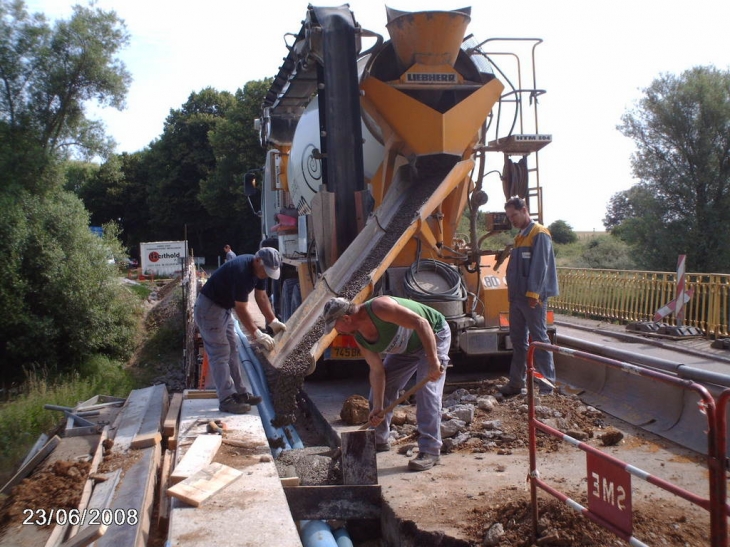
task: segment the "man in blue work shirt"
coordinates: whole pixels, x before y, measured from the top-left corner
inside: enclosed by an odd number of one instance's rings
[[[280,275],[281,257],[275,248],[263,247],[254,255],[240,255],[225,263],[215,271],[202,288],[195,305],[194,315],[208,358],[220,403],[219,408],[221,412],[241,414],[250,411],[250,405],[261,403],[261,397],[248,393],[243,381],[242,370],[237,350],[234,320],[232,314],[233,309],[243,327],[265,350],[270,351],[274,346],[273,338],[258,328],[248,308],[249,294],[253,291],[255,300],[267,323],[275,334],[287,328],[277,319],[273,311],[265,289],[265,278],[278,279]]]
[[[512,196],[505,204],[505,210],[508,218],[514,227],[520,230],[516,237],[507,269],[506,278],[508,289],[510,334],[513,350],[508,383],[498,388],[503,395],[509,396],[519,394],[525,385],[526,357],[529,345],[528,336],[534,341],[550,343],[547,333],[547,298],[559,295],[557,274],[551,236],[548,230],[531,218],[524,199]],[[555,380],[555,372],[552,352],[537,350],[533,356],[537,373],[550,383],[539,381],[539,393],[544,394],[552,393]]]

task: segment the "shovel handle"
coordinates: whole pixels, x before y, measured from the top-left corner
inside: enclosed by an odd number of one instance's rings
[[[406,400],[412,395],[423,387],[431,380],[427,377],[420,381],[415,385],[408,390],[401,396],[390,404],[384,409],[384,414],[388,414],[390,412],[398,405]],[[361,426],[360,430],[365,430],[371,427],[370,423],[369,422]],[[443,366],[442,369],[443,372]]]

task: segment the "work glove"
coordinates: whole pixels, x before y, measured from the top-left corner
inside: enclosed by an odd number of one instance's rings
[[[282,322],[276,318],[270,322],[269,326],[272,330],[274,334],[275,335],[279,333],[279,332],[286,331],[287,329],[286,325]]]
[[[254,335],[257,342],[267,351],[271,351],[274,347],[275,343],[273,338],[269,335],[262,331],[257,329]]]

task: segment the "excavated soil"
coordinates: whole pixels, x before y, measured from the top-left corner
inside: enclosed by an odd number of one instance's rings
[[[12,489],[10,496],[0,511],[0,523],[2,527],[19,525],[28,518],[31,510],[33,521],[45,514],[50,515],[52,511],[76,509],[79,504],[84,484],[90,468],[90,462],[56,461],[55,463],[36,472],[33,476],[22,481]],[[55,524],[51,520],[47,525]]]
[[[554,547],[627,545],[624,541],[586,518],[562,502],[539,490],[537,537],[533,542],[532,509],[527,475],[529,464],[526,396],[503,398],[495,388],[505,377],[475,382],[446,384],[445,397],[494,397],[496,404],[487,410],[476,406],[473,420],[461,434],[466,440],[442,454],[440,464],[425,473],[409,473],[404,467],[417,450],[413,435],[394,441],[392,451],[378,455],[378,469],[384,495],[400,523],[400,535],[405,538],[403,545],[434,546],[547,546]],[[639,466],[657,465],[651,472],[672,482],[682,483],[683,471],[690,469],[698,481],[707,481],[702,457],[635,429],[584,404],[575,395],[547,395],[536,400],[536,413],[540,419],[599,449]],[[710,546],[709,513],[668,493],[635,479],[633,483],[633,536],[650,545],[686,547]],[[588,505],[585,460],[578,450],[556,438],[537,432],[538,467],[544,480],[584,507]],[[415,407],[403,405],[406,414],[412,413]],[[408,433],[407,424],[401,433]]]

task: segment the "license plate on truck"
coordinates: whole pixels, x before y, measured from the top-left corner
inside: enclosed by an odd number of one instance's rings
[[[323,357],[327,360],[352,360],[363,359],[353,337],[349,335],[338,335],[329,347],[325,351]]]

